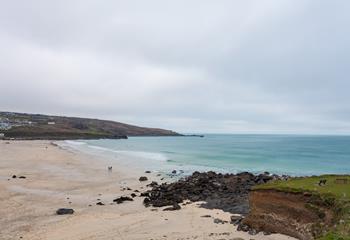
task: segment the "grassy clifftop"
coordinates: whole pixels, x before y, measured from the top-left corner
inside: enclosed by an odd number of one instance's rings
[[[128,136],[176,136],[180,134],[169,130],[154,128],[148,128],[131,125],[113,121],[94,119],[57,116],[52,116],[37,114],[30,114],[6,112],[0,112],[0,132],[5,134],[5,137],[9,138],[30,139],[85,139],[108,138],[125,138]]]
[[[350,240],[350,175],[323,175],[321,176],[303,177],[293,178],[286,181],[276,181],[261,185],[258,185],[253,188],[253,191],[266,190],[274,190],[288,193],[292,193],[308,195],[313,199],[309,202],[305,203],[305,208],[306,207],[320,214],[321,214],[319,206],[325,206],[333,211],[334,213],[333,225],[327,228],[327,234],[321,234],[317,239],[328,240]],[[325,229],[319,229],[323,231]]]
[[[290,179],[286,181],[276,181],[270,182],[266,184],[260,185],[255,186],[254,189],[270,189],[283,191],[294,192],[313,192],[321,194],[331,194],[335,196],[339,199],[350,200],[350,175],[320,175],[322,176],[303,177],[299,177]],[[326,184],[319,184],[321,180],[326,180]],[[343,182],[347,180],[347,183]]]

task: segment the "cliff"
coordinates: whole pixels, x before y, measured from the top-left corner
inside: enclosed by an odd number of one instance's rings
[[[326,176],[297,178],[286,181],[280,181],[272,182],[254,187],[249,196],[250,211],[248,215],[241,223],[259,231],[285,234],[302,240],[321,239],[337,239],[341,240],[350,239],[350,210],[349,197],[350,187],[346,179],[350,180],[350,176],[324,175]],[[326,182],[320,185],[321,180]]]
[[[332,225],[334,218],[334,213],[330,208],[321,204],[313,204],[312,194],[292,193],[271,190],[259,190],[251,192],[249,197],[250,207],[250,215],[242,222],[259,231],[274,233],[281,233],[303,240],[310,240],[320,233],[316,226],[320,226],[325,229]]]

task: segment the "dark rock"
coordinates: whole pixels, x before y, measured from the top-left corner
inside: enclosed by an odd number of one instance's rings
[[[251,229],[248,225],[244,224],[239,224],[237,228],[237,231],[241,231],[246,232],[250,231]]]
[[[134,198],[137,196],[135,193],[131,193],[131,197]]]
[[[174,170],[173,169],[172,174],[176,174],[177,172],[178,171]]]
[[[147,181],[149,179],[145,176],[141,176],[139,179],[139,181]]]
[[[153,187],[158,185],[158,183],[154,181],[151,182],[151,183],[146,186],[149,187]]]
[[[138,193],[139,191],[140,190],[135,190],[133,191]]]
[[[174,203],[172,207],[169,207],[162,210],[165,211],[169,211],[180,210],[181,208],[181,207],[178,203]]]
[[[258,233],[255,229],[251,228],[252,229],[249,229],[248,233],[251,235],[256,235]]]
[[[254,175],[250,174],[242,174],[238,175],[228,174],[230,175],[217,174],[214,172],[203,173],[195,172],[192,175],[173,183],[168,184],[154,185],[152,189],[147,192],[150,199],[150,204],[154,206],[159,207],[170,205],[174,203],[181,203],[188,198],[191,202],[201,201],[207,202],[202,207],[223,209],[237,213],[248,213],[248,193],[250,189],[254,184]]]
[[[61,208],[57,210],[56,213],[57,215],[61,215],[72,214],[74,213],[74,210],[69,208]]]
[[[26,177],[25,176],[21,176],[18,178],[22,179],[26,179]]]
[[[141,193],[140,196],[143,197],[150,197],[150,194],[147,192],[143,192],[145,193]]]
[[[148,170],[146,171],[144,172],[146,173],[150,173],[152,172]]]
[[[125,201],[132,201],[134,200],[130,197],[125,196],[121,196],[121,197],[114,199],[113,202],[117,202],[115,203],[120,204],[124,202]]]
[[[97,202],[96,205],[100,205],[101,206],[105,205],[105,204],[101,202]]]
[[[17,176],[15,175],[13,175],[12,178],[17,178]]]
[[[228,222],[223,220],[222,220],[218,218],[215,218],[214,221],[214,223],[219,224],[224,224]]]
[[[233,215],[229,218],[231,219],[231,224],[237,225],[238,224],[243,220],[243,217],[241,216]]]
[[[267,182],[276,179],[269,174],[264,174],[254,175],[248,172],[244,172],[236,174],[222,174],[211,171],[209,172],[195,172],[191,175],[183,178],[175,182],[158,184],[152,183],[148,185],[153,188],[143,193],[140,195],[148,198],[146,201],[147,206],[151,205],[155,207],[161,207],[182,203],[186,200],[190,200],[192,202],[202,201],[206,202],[200,205],[203,207],[213,209],[220,209],[237,214],[247,214],[249,209],[248,196],[249,192],[254,185]],[[281,180],[281,177],[276,178]]]
[[[210,215],[204,215],[200,217],[206,218],[210,218],[212,216]]]
[[[150,205],[151,201],[149,198],[145,198],[143,202],[144,206],[148,207]]]

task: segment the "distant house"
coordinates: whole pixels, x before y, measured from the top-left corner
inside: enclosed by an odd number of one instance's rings
[[[55,122],[48,122],[48,125],[55,125]]]
[[[0,122],[0,130],[7,130],[11,128],[11,124],[10,124],[7,122]]]

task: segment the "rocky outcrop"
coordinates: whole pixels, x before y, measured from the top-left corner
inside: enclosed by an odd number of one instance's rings
[[[256,175],[246,172],[235,174],[223,174],[210,171],[211,172],[195,172],[190,176],[184,178],[172,183],[159,185],[155,182],[149,185],[152,189],[140,195],[145,197],[144,202],[145,206],[153,205],[154,207],[173,206],[183,202],[185,200],[189,200],[193,202],[202,201],[206,202],[200,206],[207,208],[214,209],[221,209],[228,212],[243,214],[247,214],[249,209],[248,196],[249,191],[254,185],[267,182],[280,177],[268,173]]]
[[[331,201],[326,201],[319,196],[308,193],[300,193],[286,192],[274,190],[255,190],[250,192],[249,196],[250,212],[248,216],[241,222],[240,229],[244,229],[248,231],[252,229],[257,232],[261,231],[267,233],[279,233],[284,234],[303,240],[308,240],[312,239],[326,231],[329,226],[334,222],[335,215],[332,209],[333,207]]]

